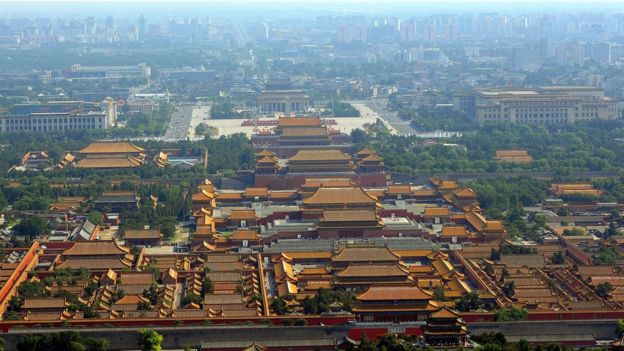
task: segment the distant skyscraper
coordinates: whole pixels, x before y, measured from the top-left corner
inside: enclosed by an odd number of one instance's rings
[[[347,28],[344,26],[342,26],[338,28],[336,35],[336,42],[341,43],[345,43],[349,41],[349,36]]]
[[[270,28],[268,24],[266,23],[262,23],[261,26],[261,31],[262,39],[267,40],[271,39],[270,38]]]
[[[472,34],[473,30],[473,18],[472,14],[468,13],[466,14],[461,14],[458,19],[458,29],[460,34],[469,36]]]
[[[593,46],[592,51],[592,58],[597,61],[604,64],[608,64],[612,62],[611,57],[611,44],[607,42],[602,42],[604,43],[599,43]]]
[[[414,26],[412,22],[401,22],[400,27],[400,41],[402,42],[406,42],[413,41],[414,39],[414,35],[415,31]]]
[[[107,16],[105,22],[106,28],[109,32],[114,30],[114,18],[111,16]]]
[[[141,41],[145,39],[144,38],[146,33],[146,21],[143,15],[141,14],[140,18],[138,20],[138,30],[137,28],[138,33],[138,37],[137,39]]]

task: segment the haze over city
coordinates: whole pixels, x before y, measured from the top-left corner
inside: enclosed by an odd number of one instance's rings
[[[243,350],[438,350],[555,351],[624,349],[624,118],[624,13],[621,1],[354,1],[0,1],[0,351]]]

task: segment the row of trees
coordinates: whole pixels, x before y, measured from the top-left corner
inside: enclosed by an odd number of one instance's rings
[[[465,133],[460,137],[450,138],[447,143],[460,145],[456,147],[440,144],[421,144],[417,138],[402,136],[384,136],[383,138],[370,140],[370,144],[385,157],[386,166],[395,171],[409,173],[495,172],[512,172],[533,171],[554,172],[563,175],[576,171],[604,171],[624,168],[624,156],[619,150],[622,146],[616,141],[624,132],[624,121],[591,121],[562,126],[535,126],[508,124],[485,125],[474,131]],[[496,151],[503,149],[526,149],[535,160],[528,163],[517,163],[499,162],[494,159]]]
[[[159,108],[151,113],[136,113],[125,115],[127,117],[126,126],[118,128],[112,128],[111,131],[112,136],[117,137],[146,136],[157,136],[164,135],[174,110],[174,106],[172,104],[164,103],[159,106]]]
[[[17,351],[104,351],[108,350],[110,343],[107,338],[93,337],[84,338],[79,332],[71,331],[64,331],[58,333],[36,334],[29,334],[21,336],[17,343]],[[137,333],[137,345],[141,351],[158,351],[162,350],[163,336],[151,329],[140,329]]]

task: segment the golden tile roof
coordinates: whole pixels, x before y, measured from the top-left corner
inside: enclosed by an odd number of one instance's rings
[[[327,129],[323,127],[312,128],[308,127],[289,127],[283,129],[282,136],[285,137],[327,137],[328,135]]]
[[[400,260],[400,256],[393,252],[392,250],[385,246],[347,246],[333,256],[332,257],[332,261],[337,262],[381,262],[394,261],[398,262]]]
[[[341,151],[337,150],[300,150],[293,156],[288,159],[288,161],[326,161],[351,161],[351,157]]]
[[[369,204],[377,204],[377,199],[369,194],[360,187],[344,188],[346,187],[321,187],[311,196],[303,200],[304,204]]]
[[[34,298],[27,298],[24,300],[23,309],[35,309],[56,308],[63,308],[66,306],[66,302],[65,298],[44,297],[38,298],[32,297]]]
[[[123,285],[151,285],[154,281],[154,274],[151,272],[122,272],[119,276],[119,283]]]
[[[232,235],[228,238],[231,240],[257,240],[261,237],[260,236],[255,230],[249,230],[239,229],[235,231],[234,231]]]
[[[132,261],[128,259],[124,258],[114,257],[110,258],[82,257],[75,257],[71,256],[56,267],[59,268],[85,268],[93,270],[96,269],[114,269],[118,270],[130,268],[132,265]]]
[[[330,222],[350,222],[379,221],[376,211],[371,209],[372,210],[327,210],[323,212],[323,221]]]
[[[386,193],[391,195],[398,194],[412,194],[412,190],[410,185],[404,185],[398,184],[396,185],[388,185]]]
[[[356,153],[355,155],[359,158],[364,157],[371,155],[376,154],[376,152],[369,149],[365,147],[357,152]]]
[[[272,157],[270,156],[275,156],[275,153],[272,152],[266,149],[264,149],[261,151],[256,153],[256,156],[267,156]]]
[[[448,208],[446,207],[425,207],[424,209],[423,216],[428,217],[446,216],[450,216],[450,212]]]
[[[387,301],[410,300],[428,300],[432,299],[432,294],[423,290],[416,286],[408,285],[410,286],[372,286],[366,291],[356,296],[356,299],[360,301]]]
[[[463,226],[443,226],[442,230],[440,234],[442,236],[464,236],[468,234],[465,227]]]
[[[321,121],[319,117],[280,117],[278,121],[278,126],[281,127],[306,126],[321,126]]]
[[[77,152],[84,154],[99,154],[130,153],[140,153],[146,151],[142,148],[138,147],[134,145],[129,142],[123,141],[95,141],[90,144]]]
[[[133,230],[129,229],[124,232],[123,238],[127,240],[128,239],[158,239],[161,237],[160,232],[158,229],[151,229]]]
[[[255,210],[232,210],[230,213],[229,219],[232,220],[253,220],[258,219],[256,215]]]
[[[352,187],[355,185],[350,178],[344,177],[346,178],[306,178],[303,186],[302,184],[302,188],[309,188],[332,187]]]
[[[273,158],[268,156],[263,156],[265,157],[259,158],[260,159],[256,160],[256,163],[261,164],[276,164],[277,162],[277,160]]]
[[[81,168],[130,168],[142,166],[143,162],[139,159],[132,156],[127,156],[125,157],[117,157],[87,158],[79,160],[74,167]]]
[[[63,252],[63,256],[102,256],[115,255],[119,256],[123,255],[130,254],[130,249],[119,245],[115,240],[100,240],[96,241],[81,241],[75,242],[73,246]]]
[[[450,309],[445,307],[435,312],[430,315],[430,318],[439,318],[443,319],[452,318],[460,318],[460,314]]]
[[[192,200],[195,201],[208,201],[212,200],[215,196],[216,195],[212,192],[208,190],[202,189],[192,195]]]
[[[244,197],[265,197],[269,196],[269,193],[267,188],[253,187],[249,187],[245,189]]]
[[[409,271],[397,264],[390,265],[369,263],[367,264],[351,264],[345,269],[337,273],[336,276],[341,278],[348,277],[402,277],[409,278]]]

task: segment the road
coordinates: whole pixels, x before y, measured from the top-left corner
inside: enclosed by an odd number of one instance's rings
[[[418,135],[419,131],[412,127],[410,123],[405,121],[401,120],[396,112],[390,111],[386,108],[387,103],[387,99],[370,99],[372,100],[360,101],[355,101],[351,102],[356,109],[358,105],[363,104],[370,108],[373,112],[386,121],[396,130],[397,134],[409,136],[414,135]]]
[[[195,127],[210,116],[210,105],[204,105],[200,106],[192,105],[177,105],[172,116],[165,134],[161,139],[166,141],[175,140],[180,140],[195,139]]]

